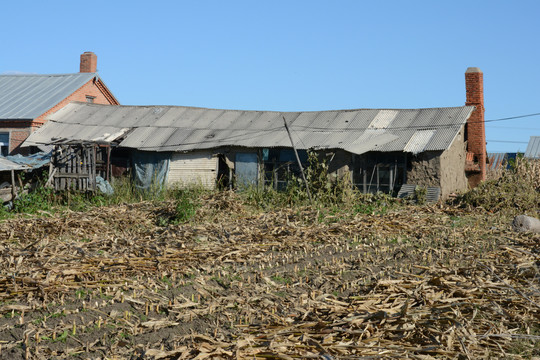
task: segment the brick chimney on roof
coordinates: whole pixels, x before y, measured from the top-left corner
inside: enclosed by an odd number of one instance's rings
[[[468,180],[471,188],[476,186],[486,179],[486,145],[485,130],[484,113],[483,74],[479,68],[475,67],[469,67],[466,71],[465,75],[466,85],[466,106],[475,106],[476,109],[473,111],[466,124],[467,153],[473,157],[474,164],[473,168],[468,171]]]
[[[97,70],[97,56],[92,52],[84,52],[80,57],[80,72],[83,73],[95,73]]]

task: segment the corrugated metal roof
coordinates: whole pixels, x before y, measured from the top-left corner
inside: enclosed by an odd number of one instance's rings
[[[531,136],[524,156],[527,158],[540,159],[540,136]]]
[[[19,164],[9,160],[2,156],[0,156],[0,171],[21,170],[27,169],[31,169],[31,167],[23,164]]]
[[[449,147],[475,107],[468,106],[426,109],[367,109],[332,111],[294,112],[250,111],[164,106],[116,106],[81,103],[72,103],[50,116],[47,124],[31,135],[25,142],[25,146],[51,143],[60,139],[71,141],[88,141],[130,128],[119,145],[149,151],[186,151],[215,148],[225,146],[258,147],[291,147],[283,122],[284,116],[289,126],[295,145],[299,149],[322,148],[342,149],[358,154],[370,151],[417,151],[421,145],[423,151],[445,150]],[[417,146],[407,148],[412,137]],[[423,136],[429,132],[430,136]]]
[[[35,74],[13,75],[0,75],[0,120],[35,119],[59,103],[93,78],[97,77],[97,73],[76,73],[74,74],[40,75]]]
[[[504,164],[505,167],[508,159],[507,153],[487,153],[488,162],[487,165],[488,170],[495,170],[502,169]]]
[[[415,132],[405,146],[404,149],[405,152],[410,152],[414,154],[423,152],[429,142],[436,132],[436,130],[433,129],[429,130],[419,130]]]

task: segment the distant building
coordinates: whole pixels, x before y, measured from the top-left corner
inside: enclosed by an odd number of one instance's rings
[[[80,72],[71,74],[56,74],[40,75],[36,74],[0,75],[0,152],[2,156],[21,151],[20,145],[32,132],[43,125],[47,120],[47,116],[62,108],[72,101],[80,101],[89,103],[119,105],[117,100],[98,75],[97,70],[97,56],[91,52],[84,52],[80,58]]]
[[[531,136],[526,151],[524,155],[525,158],[534,159],[540,159],[540,136]]]
[[[518,153],[487,153],[487,168],[488,172],[491,171],[496,171],[510,168],[511,161],[516,159]]]

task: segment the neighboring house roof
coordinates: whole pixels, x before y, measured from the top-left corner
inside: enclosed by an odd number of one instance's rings
[[[540,136],[531,136],[526,151],[524,155],[525,158],[529,158],[540,159]]]
[[[415,153],[448,149],[475,107],[469,106],[422,109],[369,109],[302,112],[286,112],[227,110],[172,106],[110,106],[82,103],[72,103],[47,118],[48,122],[29,137],[22,146],[74,141],[86,141],[109,142],[123,135],[119,146],[149,151],[187,151],[232,146],[255,148],[270,147],[290,147],[291,143],[286,132],[282,117],[286,119],[296,147],[300,149],[320,148],[341,149],[357,154],[373,151],[403,151]]]
[[[80,88],[89,81],[95,78],[99,79],[98,73],[76,73],[72,74],[41,75],[35,74],[9,75],[0,75],[0,120],[35,119],[52,108]]]

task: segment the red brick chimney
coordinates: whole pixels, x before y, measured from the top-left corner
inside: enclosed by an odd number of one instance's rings
[[[483,81],[483,73],[478,67],[469,67],[466,71],[465,75],[466,85],[466,106],[475,106],[476,108],[472,113],[466,124],[466,134],[468,158],[473,157],[473,164],[467,167],[467,175],[470,187],[475,187],[486,179],[486,141],[485,137],[484,108]]]
[[[80,72],[83,73],[92,73],[96,72],[97,68],[97,56],[92,52],[84,52],[80,57]]]

